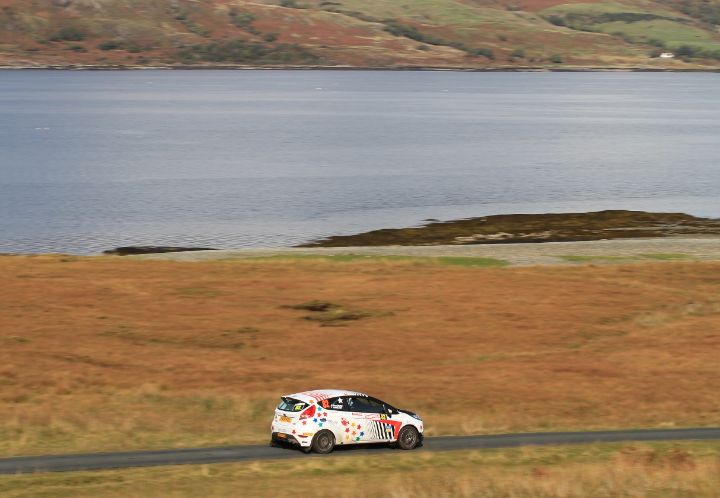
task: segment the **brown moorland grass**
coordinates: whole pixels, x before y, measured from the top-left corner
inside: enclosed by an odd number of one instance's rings
[[[298,460],[139,469],[0,477],[0,494],[6,498],[51,498],[140,497],[146,498],[235,497],[239,496],[276,497],[283,482],[294,490],[312,490],[313,497],[369,497],[386,496],[396,498],[478,497],[493,498],[715,498],[720,487],[720,446],[716,443],[686,443],[664,444],[653,443],[638,445],[601,445],[430,453],[409,452],[336,458],[331,456]]]
[[[424,415],[428,435],[538,430],[719,425],[720,374],[717,365],[720,335],[720,263],[665,262],[595,267],[468,268],[418,260],[333,262],[313,259],[189,263],[58,256],[0,256],[0,455],[265,442],[269,415],[280,394],[313,388],[338,387],[363,390]],[[331,302],[360,317],[326,324],[306,318],[315,312],[291,307],[315,300]]]

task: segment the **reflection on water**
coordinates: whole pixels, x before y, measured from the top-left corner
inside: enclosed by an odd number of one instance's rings
[[[695,215],[720,216],[717,196],[720,191],[720,97],[717,74],[575,73],[483,73],[280,71],[8,72],[0,72],[0,252],[93,252],[121,245],[136,244],[198,245],[224,247],[293,245],[319,236],[417,224],[428,217],[443,219],[513,212],[581,211],[610,208],[685,211]]]

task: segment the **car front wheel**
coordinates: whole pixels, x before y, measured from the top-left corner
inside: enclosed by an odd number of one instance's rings
[[[311,447],[314,452],[321,454],[325,454],[330,453],[334,449],[335,443],[335,438],[332,432],[328,430],[321,430],[314,436]]]
[[[416,428],[412,426],[405,426],[400,432],[398,436],[397,443],[398,448],[405,450],[409,450],[413,449],[418,446],[420,439],[419,434]]]

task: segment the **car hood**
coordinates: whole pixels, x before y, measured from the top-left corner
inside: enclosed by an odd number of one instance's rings
[[[419,416],[415,413],[407,410],[401,409],[396,409],[401,413],[403,413],[409,415],[413,417],[417,417]]]

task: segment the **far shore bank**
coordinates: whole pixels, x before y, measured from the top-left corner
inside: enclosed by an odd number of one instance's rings
[[[77,71],[132,71],[155,70],[257,70],[280,71],[316,70],[329,71],[421,71],[444,72],[635,72],[682,73],[686,72],[697,73],[715,73],[720,72],[720,67],[697,67],[683,68],[634,66],[629,67],[581,66],[518,66],[470,68],[466,67],[405,66],[308,66],[258,66],[236,65],[112,65],[48,64],[43,65],[23,64],[15,65],[0,65],[0,70],[54,70]]]

